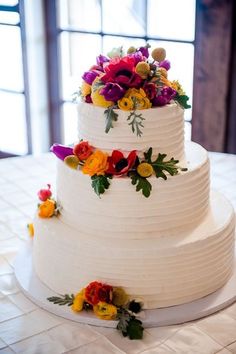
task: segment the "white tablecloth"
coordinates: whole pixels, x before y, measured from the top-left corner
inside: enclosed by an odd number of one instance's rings
[[[25,297],[19,289],[15,281],[13,269],[14,258],[19,248],[29,238],[26,225],[31,221],[36,209],[37,201],[37,191],[48,183],[54,184],[55,178],[55,158],[49,154],[37,157],[28,157],[0,160],[0,353],[34,353],[45,354],[71,353],[86,354],[115,354],[128,353],[132,354],[193,353],[207,354],[214,353],[236,353],[236,304],[218,313],[203,319],[185,324],[165,327],[145,329],[143,341],[131,341],[123,337],[114,329],[101,328],[78,324],[56,316],[39,308]],[[236,156],[216,153],[210,153],[212,187],[221,191],[230,199],[236,210]]]

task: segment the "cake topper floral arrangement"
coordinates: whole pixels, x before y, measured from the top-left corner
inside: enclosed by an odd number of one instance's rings
[[[110,186],[110,182],[113,177],[119,177],[126,176],[130,178],[132,185],[135,185],[138,193],[140,190],[145,197],[149,197],[152,189],[149,177],[153,176],[166,180],[169,175],[173,176],[179,173],[179,171],[185,171],[188,169],[178,166],[179,161],[172,158],[166,160],[166,154],[159,153],[157,157],[153,158],[152,149],[151,147],[144,153],[143,158],[138,157],[136,150],[132,151],[125,156],[120,150],[113,150],[110,155],[90,145],[89,142],[81,140],[79,143],[74,145],[74,147],[65,146],[58,144],[54,144],[51,149],[52,152],[67,165],[71,168],[76,170],[81,169],[82,173],[90,176],[92,181],[92,186],[96,194],[99,196],[105,192]]]
[[[173,101],[177,103],[183,108],[190,108],[188,101],[189,97],[185,93],[181,85],[178,81],[172,81],[168,80],[168,71],[170,68],[170,63],[166,58],[166,52],[164,48],[156,48],[149,54],[150,45],[148,44],[140,48],[130,47],[125,55],[122,47],[114,48],[107,56],[99,55],[96,59],[96,64],[83,74],[82,78],[83,80],[80,90],[75,94],[75,98],[81,96],[84,102],[91,103],[97,106],[106,108],[104,112],[106,119],[105,133],[108,133],[110,129],[114,127],[114,122],[118,120],[118,109],[131,112],[127,118],[128,123],[133,131],[137,136],[141,137],[144,125],[145,115],[138,111],[153,107],[164,106]]]

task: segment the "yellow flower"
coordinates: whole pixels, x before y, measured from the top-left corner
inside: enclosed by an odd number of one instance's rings
[[[118,100],[118,107],[123,110],[128,111],[134,109],[134,104],[132,100],[132,99],[125,97],[121,98],[123,99]]]
[[[90,94],[91,94],[91,85],[90,85],[84,81],[83,82],[81,88],[81,95],[84,97]]]
[[[27,225],[29,236],[32,237],[34,236],[34,227],[33,223],[30,223]]]
[[[47,199],[47,200],[40,204],[38,210],[38,216],[42,218],[48,218],[54,215],[55,209],[55,201],[51,200],[52,199]]]
[[[125,305],[128,301],[129,297],[128,296],[124,290],[123,288],[119,287],[115,287],[114,289],[113,287],[113,292],[112,303],[116,306],[121,306]]]
[[[179,95],[185,95],[185,91],[183,90],[182,86],[179,82],[178,80],[171,82],[171,87],[175,90],[176,90]]]
[[[105,302],[99,302],[98,304],[93,306],[93,310],[96,316],[100,318],[100,319],[107,320],[115,319],[115,318],[117,314],[117,310],[116,306],[112,305],[113,304],[108,304]]]
[[[104,96],[99,93],[101,91],[99,90],[95,90],[97,91],[92,91],[91,96],[92,101],[94,105],[104,107],[106,108],[111,106],[115,104],[114,103],[113,101],[107,101],[104,97]]]
[[[82,311],[85,299],[84,295],[85,291],[83,288],[75,297],[71,308],[72,308],[73,311],[78,312]]]
[[[91,176],[96,175],[94,174],[100,175],[104,175],[105,172],[108,167],[108,163],[107,161],[108,155],[105,153],[99,150],[96,150],[93,154],[89,156],[84,165],[82,169],[82,172]]]
[[[153,166],[152,168],[151,164],[144,162],[143,162],[138,165],[137,170],[138,174],[143,177],[150,177],[152,175],[153,171]]]
[[[99,76],[97,76],[93,82],[92,87],[91,98],[94,105],[104,107],[106,108],[111,106],[115,104],[114,103],[113,101],[107,101],[104,96],[100,94],[100,91],[103,86],[103,85],[101,82],[101,77]]]
[[[142,61],[140,62],[136,65],[136,66],[135,70],[138,75],[139,73],[139,75],[142,79],[146,79],[148,75],[150,72],[150,65],[146,62]]]
[[[140,89],[131,88],[129,89],[128,89],[125,95],[122,99],[118,101],[118,105],[120,109],[129,110],[137,109],[141,110],[143,109],[147,109],[151,107],[151,103],[147,97],[145,92],[144,90],[140,88]],[[124,104],[125,102],[126,104],[126,105]],[[125,108],[122,107],[125,106]]]
[[[158,71],[159,73],[166,78],[167,78],[167,70],[165,68],[161,67],[158,69]]]

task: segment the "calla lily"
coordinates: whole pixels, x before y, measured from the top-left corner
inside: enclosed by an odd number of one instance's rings
[[[70,156],[68,155],[73,155],[73,148],[68,146],[66,146],[59,144],[53,144],[51,148],[50,147],[50,151],[54,153],[58,158],[64,161],[65,157]]]

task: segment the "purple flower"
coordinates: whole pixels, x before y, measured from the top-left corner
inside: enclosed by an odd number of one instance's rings
[[[117,101],[124,96],[125,92],[125,90],[117,83],[106,83],[104,87],[100,90],[100,94],[104,96],[104,98],[108,101]]]
[[[73,148],[71,148],[71,147],[58,144],[53,144],[51,148],[50,147],[50,151],[54,153],[58,158],[64,161],[65,157],[70,156],[68,155],[73,155]]]
[[[95,70],[90,70],[92,71],[88,71],[83,74],[82,78],[87,84],[92,85],[93,82],[98,75],[101,74],[100,72]]]
[[[175,97],[176,93],[176,91],[170,87],[167,87],[163,88],[160,94],[161,95],[156,96],[152,101],[152,105],[155,106],[163,106],[167,104]]]
[[[97,65],[103,67],[103,64],[110,61],[110,59],[105,56],[101,55],[99,55],[96,59]]]
[[[148,47],[144,46],[146,47],[140,47],[137,51],[141,52],[144,57],[148,58],[149,56],[149,54]]]
[[[159,67],[163,67],[164,68],[168,71],[170,69],[171,65],[169,60],[164,60],[159,63]]]
[[[143,55],[141,52],[142,51],[137,51],[134,53],[128,54],[128,56],[133,58],[134,60],[134,65],[136,66],[139,62],[144,61],[146,61],[147,58],[144,56]]]

